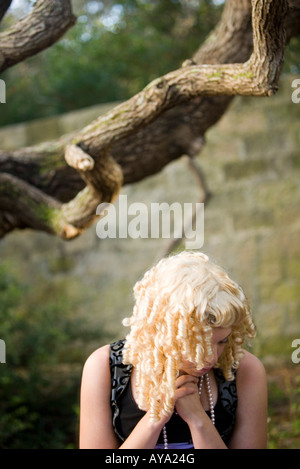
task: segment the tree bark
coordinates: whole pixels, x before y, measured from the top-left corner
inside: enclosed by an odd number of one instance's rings
[[[31,13],[27,15],[13,26],[0,34],[0,73],[8,68],[50,46],[55,42],[75,23],[76,19],[72,12],[71,0],[37,0]],[[11,2],[5,2],[6,4],[2,11],[4,15]],[[0,22],[1,20],[1,9],[0,11]]]
[[[6,13],[10,6],[12,2],[12,0],[2,0],[0,4],[0,22],[1,22]]]
[[[161,170],[169,162],[185,154],[192,156],[199,153],[204,143],[204,132],[217,121],[225,111],[234,95],[245,95],[268,96],[276,92],[286,41],[284,24],[289,24],[288,39],[293,34],[298,34],[298,27],[295,18],[300,12],[300,1],[292,1],[294,19],[288,16],[286,23],[287,2],[271,0],[252,0],[252,27],[251,25],[251,0],[227,0],[221,22],[191,60],[186,61],[181,69],[171,72],[149,84],[145,89],[129,100],[95,121],[74,136],[64,137],[56,142],[14,152],[0,153],[0,171],[8,173],[16,179],[4,182],[2,186],[12,190],[19,178],[25,179],[40,195],[43,207],[49,206],[49,211],[42,210],[42,217],[36,209],[36,223],[31,215],[19,214],[19,210],[7,205],[5,190],[0,191],[0,207],[3,211],[3,229],[0,223],[0,237],[16,227],[30,226],[35,229],[42,229],[68,239],[78,235],[95,220],[96,206],[104,201],[111,202],[117,195],[121,185],[138,181]],[[31,194],[28,187],[27,195],[32,195],[34,208],[38,193]],[[65,165],[64,156],[71,167]],[[50,164],[49,172],[44,170]],[[19,190],[27,189],[23,185]]]

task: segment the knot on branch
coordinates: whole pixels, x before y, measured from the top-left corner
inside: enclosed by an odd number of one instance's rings
[[[66,146],[65,153],[65,159],[69,166],[70,166],[77,170],[82,171],[91,171],[94,167],[94,160],[89,154],[82,150],[79,146],[72,144]]]
[[[75,144],[70,144],[66,146],[65,153],[65,159],[68,164],[79,172],[82,178],[92,190],[94,194],[97,193],[106,201],[110,202],[118,195],[123,182],[123,173],[121,167],[110,154],[109,149],[106,148],[99,151],[92,156],[88,153],[89,149],[86,150]]]
[[[147,85],[144,89],[144,91],[152,90],[156,89],[160,90],[165,88],[169,86],[168,82],[164,77],[160,77],[155,79]]]
[[[81,176],[86,183],[86,187],[78,193],[75,198],[61,206],[60,217],[66,221],[65,227],[68,225],[68,229],[65,229],[64,237],[69,240],[87,228],[95,220],[97,207],[100,203],[109,202],[113,202],[119,194],[123,181],[123,173],[121,168],[112,156],[107,148],[101,150],[91,156],[87,151],[75,144],[68,144],[65,150],[65,158],[68,164],[80,172]]]
[[[197,64],[193,59],[187,59],[182,63],[182,67],[186,67],[194,65],[198,65]]]

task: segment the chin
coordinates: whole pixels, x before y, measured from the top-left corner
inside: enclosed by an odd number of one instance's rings
[[[212,367],[206,367],[208,368],[204,368],[200,370],[195,370],[192,374],[198,377],[203,375],[209,372],[211,368]]]

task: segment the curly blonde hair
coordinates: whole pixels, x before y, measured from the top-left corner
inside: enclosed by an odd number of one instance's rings
[[[242,345],[246,337],[253,338],[255,334],[255,328],[244,293],[238,284],[233,281],[222,268],[211,262],[205,254],[193,251],[184,251],[179,254],[162,259],[144,275],[143,279],[134,285],[135,304],[132,316],[123,320],[123,324],[132,328],[126,338],[122,362],[134,365],[136,372],[137,403],[141,409],[150,410],[151,420],[158,420],[164,415],[168,415],[173,411],[176,374],[182,364],[182,359],[192,361],[198,369],[202,369],[207,358],[212,354],[211,340],[214,327],[232,327],[232,332],[216,367],[221,368],[225,378],[229,380],[233,380],[233,370],[237,368],[243,354]]]

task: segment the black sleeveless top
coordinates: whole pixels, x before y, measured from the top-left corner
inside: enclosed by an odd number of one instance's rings
[[[110,365],[112,389],[111,394],[111,403],[114,431],[121,441],[124,441],[130,434],[141,418],[145,415],[145,411],[139,409],[132,395],[130,379],[132,370],[132,365],[124,365],[122,362],[122,351],[124,346],[125,340],[119,340],[110,345]],[[227,445],[234,427],[237,403],[236,378],[232,381],[226,381],[220,369],[214,369],[218,390],[218,398],[215,407],[215,426],[225,444]],[[183,442],[192,443],[190,431],[188,425],[178,415],[174,413],[166,426],[167,427],[168,441],[171,443],[181,443]],[[157,443],[163,443],[162,432]],[[206,413],[210,416],[210,410]]]

